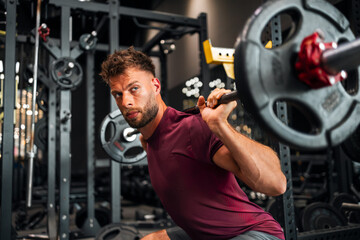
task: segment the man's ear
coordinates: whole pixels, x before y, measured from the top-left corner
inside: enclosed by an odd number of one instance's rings
[[[152,78],[152,80],[151,80],[153,85],[155,88],[156,93],[160,94],[161,89],[161,85],[159,79],[157,78]]]

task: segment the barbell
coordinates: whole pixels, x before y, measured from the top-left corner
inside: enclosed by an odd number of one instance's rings
[[[360,120],[359,63],[360,54],[359,40],[354,41],[355,37],[351,31],[349,22],[336,8],[326,1],[318,0],[277,0],[267,2],[257,9],[248,21],[239,36],[235,47],[234,68],[236,84],[240,98],[246,110],[250,112],[265,128],[277,138],[293,147],[308,150],[318,150],[338,145],[354,132]],[[296,68],[296,62],[300,55],[303,41],[310,35],[320,31],[325,42],[334,42],[340,44],[337,49],[324,51],[317,60],[321,60],[320,69],[333,69],[337,72],[341,69],[351,70],[345,82],[338,82],[332,85],[314,89],[299,80],[299,74]],[[264,48],[261,39],[261,34],[266,25],[273,17],[284,14],[291,17],[291,27],[290,34],[284,38],[283,45],[270,49]],[[275,114],[275,104],[279,101],[286,102],[291,109],[300,113],[310,126],[305,130],[300,130],[284,124]],[[354,86],[347,90],[346,85]],[[330,79],[336,75],[329,74]],[[316,67],[308,71],[316,70]]]
[[[83,78],[83,72],[81,66],[78,62],[75,61],[75,59],[68,57],[62,57],[60,58],[55,60],[51,63],[50,68],[51,75],[53,80],[61,89],[68,90],[73,90],[77,88],[81,83]]]
[[[355,40],[348,21],[334,6],[324,0],[269,0],[258,8],[247,21],[235,44],[234,59],[234,74],[237,91],[223,95],[224,101],[218,101],[224,103],[235,100],[240,99],[246,110],[252,114],[264,128],[278,139],[294,148],[305,150],[320,150],[338,145],[350,136],[360,123],[360,93],[359,89],[360,81],[360,39]],[[262,33],[272,18],[279,16],[284,16],[290,28],[281,45],[269,49],[265,47],[262,41]],[[286,125],[276,116],[276,102],[285,102],[290,110],[303,118],[308,123],[305,129],[292,124]],[[194,107],[183,111],[195,113],[198,109]],[[127,133],[127,137],[137,134],[136,130]]]

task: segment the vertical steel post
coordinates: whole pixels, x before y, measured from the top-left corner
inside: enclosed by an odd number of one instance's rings
[[[120,163],[116,162],[117,161],[110,160],[111,172],[111,218],[113,223],[120,223],[121,219],[121,167]],[[119,7],[119,0],[109,0],[109,34],[110,34],[109,39],[110,53],[112,53],[119,48],[119,15],[118,11]],[[118,108],[112,96],[110,100],[111,112]]]
[[[95,138],[94,140],[95,132],[95,98],[94,91],[95,93],[94,82],[94,51],[89,51],[91,52],[87,52],[86,71],[86,124],[87,132],[86,130],[87,162],[87,218],[84,223],[82,227],[83,233],[89,236],[95,236],[100,229],[100,225],[95,217],[95,198],[94,194],[95,162]]]
[[[56,205],[55,197],[56,181],[56,146],[57,142],[56,131],[57,121],[56,114],[57,92],[57,85],[52,81],[48,81],[53,83],[49,85],[48,102],[48,146],[47,150],[48,160],[48,175],[47,179],[48,183],[47,196],[47,230],[50,240],[56,240],[57,236]]]
[[[71,134],[71,94],[70,90],[62,90],[60,93],[60,111],[59,115],[60,119],[60,144],[61,148],[60,153],[60,194],[59,229],[59,235],[61,240],[69,239],[69,199],[70,191],[71,169],[70,132]],[[62,6],[61,9],[61,56],[66,57],[70,56],[70,43],[69,39],[70,35],[69,31],[70,15],[70,7]]]
[[[1,196],[0,227],[0,239],[11,239],[12,208],[12,193],[14,150],[14,119],[15,97],[15,73],[16,33],[16,0],[6,0],[6,26],[5,49],[5,77],[3,86],[6,91],[3,91],[4,111],[2,140],[1,157]]]
[[[204,96],[208,96],[210,93],[209,80],[210,82],[210,72],[209,67],[206,61],[203,48],[203,42],[208,39],[207,22],[207,17],[206,13],[202,13],[198,16],[199,24],[200,22],[199,39],[199,45],[200,63],[201,75],[201,79],[203,83],[203,87],[201,93]]]
[[[350,16],[353,29],[355,36],[360,36],[360,0],[351,0],[351,7],[348,9],[351,9],[351,13]]]
[[[168,92],[167,85],[167,55],[165,54],[161,51],[159,56],[161,68],[161,75],[160,77],[161,81],[161,85],[162,93],[161,91],[162,98],[166,104],[167,102],[168,104],[167,93]]]
[[[287,180],[287,188],[285,193],[281,196],[277,197],[277,204],[280,205],[280,209],[278,209],[282,211],[284,221],[283,225],[285,237],[285,239],[290,240],[296,240],[297,236],[294,207],[293,198],[292,180],[291,167],[290,150],[289,146],[279,143],[279,156],[282,170]],[[282,43],[282,39],[281,32],[282,32],[280,15],[273,17],[270,23],[271,29],[271,33],[272,43],[273,47],[277,47]],[[276,102],[276,108],[277,112],[276,113],[278,117],[284,124],[288,125],[287,106],[286,102]]]
[[[285,239],[290,240],[297,240],[297,233],[296,228],[294,207],[293,196],[292,175],[291,170],[290,147],[279,142],[279,156],[281,164],[281,168],[287,180],[287,188],[285,193],[281,196],[277,197],[278,204],[280,203],[284,221],[283,225],[285,237]],[[286,103],[282,102],[277,102],[276,105],[277,111],[277,115],[284,124],[288,124],[287,115]]]

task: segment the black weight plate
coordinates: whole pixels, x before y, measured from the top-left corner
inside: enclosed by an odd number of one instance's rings
[[[330,204],[336,208],[336,209],[340,210],[342,203],[358,203],[358,202],[355,196],[352,195],[347,193],[336,193],[332,198],[330,202]]]
[[[340,82],[332,86],[318,89],[312,89],[298,79],[295,69],[295,63],[302,39],[320,29],[324,34],[324,42],[344,42],[353,40],[354,36],[345,17],[331,4],[322,0],[269,0],[256,10],[241,32],[235,45],[234,68],[237,89],[241,100],[247,110],[254,115],[265,128],[279,139],[296,148],[307,150],[316,150],[338,145],[354,132],[359,123],[360,115],[360,91],[349,94]],[[261,41],[262,32],[273,17],[278,15],[284,15],[290,18],[292,28],[289,35],[284,38],[284,43],[272,49],[266,49]],[[283,101],[300,112],[311,125],[310,131],[301,131],[286,125],[277,117],[274,109],[276,101]],[[359,86],[359,79],[360,67],[355,72],[356,85]]]
[[[96,234],[95,240],[136,240],[140,239],[140,235],[137,229],[134,228],[130,226],[125,226],[120,224],[114,223],[105,226],[101,228],[97,235]]]
[[[76,87],[78,87],[82,81],[83,77],[83,72],[81,67],[79,63],[77,63],[74,59],[67,57],[63,57],[58,59],[54,60],[50,66],[50,71],[52,78],[55,82],[61,89],[72,90],[76,89]],[[73,67],[69,68],[69,63]]]
[[[352,211],[344,209],[341,208],[343,203],[347,203],[358,204],[359,202],[356,197],[350,194],[346,193],[338,193],[334,195],[330,202],[330,204],[340,211],[343,215],[345,218],[350,219],[348,220],[352,222],[359,223],[360,221],[360,211]]]
[[[44,151],[47,149],[48,128],[48,121],[46,117],[44,117],[40,119],[35,123],[34,144],[40,149]]]
[[[40,88],[39,87],[37,98],[36,96],[36,100],[39,110],[40,108],[43,112],[47,112],[48,108],[48,89],[44,86]]]
[[[139,134],[136,134],[136,138],[132,141],[126,141],[123,136],[123,132],[131,128],[128,124],[119,110],[115,110],[115,111],[107,115],[101,124],[100,129],[100,140],[103,148],[110,157],[114,160],[123,163],[131,164],[146,159],[146,153],[143,149],[139,138]],[[113,132],[112,136],[108,139],[106,137],[107,130],[109,130],[109,128],[113,128]]]
[[[87,33],[88,34],[82,34],[80,37],[79,44],[82,49],[86,51],[94,49],[96,47],[97,39],[96,37],[93,37],[92,40],[89,41],[90,37],[91,39],[91,34]]]
[[[302,223],[302,227],[304,231],[308,231],[333,228],[337,226],[344,226],[348,223],[346,219],[336,208],[329,204],[320,202],[316,202],[309,205],[304,208],[302,217],[301,221]]]

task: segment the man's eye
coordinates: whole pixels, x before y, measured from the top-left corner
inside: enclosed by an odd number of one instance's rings
[[[134,91],[138,90],[138,87],[134,87],[133,86],[132,91]]]
[[[116,100],[118,98],[121,97],[122,94],[120,93],[116,93],[113,95]]]

